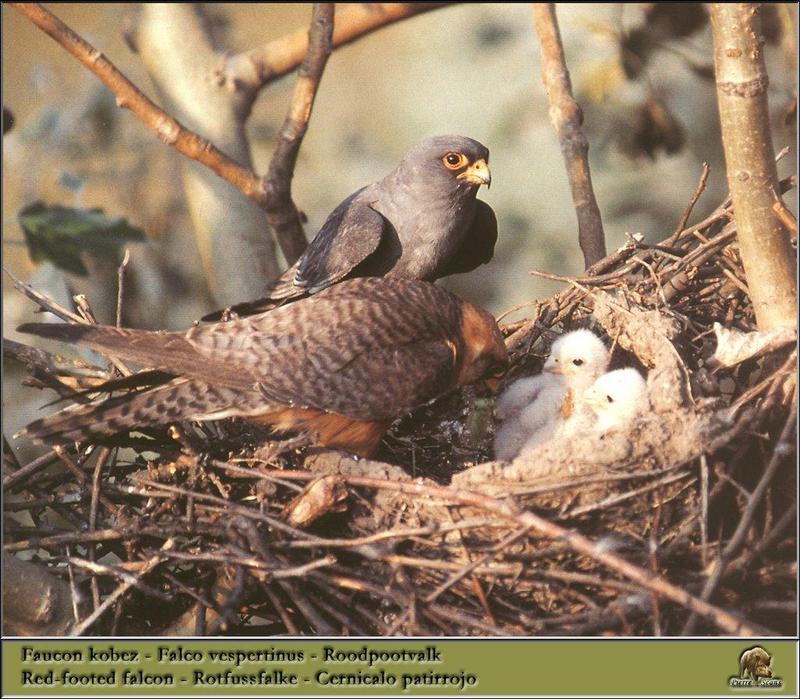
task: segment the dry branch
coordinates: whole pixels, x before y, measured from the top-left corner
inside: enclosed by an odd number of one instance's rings
[[[122,319],[124,295],[124,282],[125,272],[130,260],[130,250],[126,248],[121,262],[118,267],[117,278],[117,299],[115,319],[115,323],[116,327],[122,327]]]
[[[304,251],[307,245],[300,216],[291,196],[291,185],[298,154],[310,119],[314,101],[325,66],[332,50],[332,38],[334,26],[334,3],[315,3],[308,35],[308,50],[299,71],[289,110],[279,133],[277,146],[264,181],[266,200],[265,208],[268,220],[274,231],[288,265],[292,266]]]
[[[69,27],[38,3],[8,3],[58,43],[95,75],[116,95],[118,106],[130,110],[165,143],[184,155],[203,164],[259,204],[264,204],[264,195],[260,179],[255,173],[229,158],[209,141],[188,129],[156,105],[122,74],[104,54],[93,47]]]
[[[535,27],[540,40],[542,68],[542,80],[548,95],[550,119],[557,133],[565,162],[578,222],[580,246],[584,255],[585,267],[588,268],[606,256],[606,248],[601,216],[593,190],[588,159],[589,144],[581,128],[583,117],[582,110],[573,97],[571,84],[556,16],[555,4],[550,3],[533,3],[533,10]]]
[[[132,83],[102,54],[46,9],[35,3],[14,3],[14,7],[64,48],[102,81],[116,97],[117,105],[132,112],[165,143],[194,162],[195,170],[187,174],[187,192],[209,284],[219,303],[228,304],[259,293],[266,279],[274,278],[279,272],[274,250],[274,244],[259,206],[263,207],[265,200],[261,178],[254,173],[250,165],[242,115],[227,92],[220,99],[229,101],[227,112],[218,109],[212,113],[222,133],[212,132],[217,143],[223,143],[234,158],[155,104]],[[171,6],[160,11],[193,12],[191,7]],[[203,108],[207,116],[212,101],[206,93]],[[183,36],[188,30],[187,21],[183,23],[182,32],[172,36]],[[160,65],[172,68],[174,64],[164,60]],[[149,5],[144,13],[159,12]],[[197,88],[183,92],[196,96]],[[191,115],[184,111],[182,116],[191,120]],[[242,123],[232,124],[237,118]],[[223,111],[227,119],[220,118]],[[209,198],[209,190],[215,194]]]
[[[301,29],[253,50],[227,58],[221,77],[229,86],[254,92],[291,72],[300,65],[307,53],[309,36],[306,29]],[[452,4],[431,2],[427,3],[359,3],[349,4],[337,9],[337,17],[332,43],[334,49],[344,46],[376,30],[407,18]]]
[[[42,294],[26,283],[18,279],[7,269],[3,267],[3,271],[8,275],[16,289],[24,295],[39,305],[41,309],[49,312],[65,321],[70,321],[78,323],[86,323],[87,321],[81,316],[60,305],[50,298]]]
[[[690,201],[684,211],[673,235],[667,240],[666,245],[670,247],[685,228],[689,218],[695,206],[705,189],[710,172],[710,168],[707,163],[703,163],[702,173],[696,189]]]
[[[775,201],[780,198],[769,116],[767,90],[769,82],[764,57],[765,41],[762,32],[758,3],[712,3],[712,16],[717,92],[728,181],[738,230],[739,245],[759,328],[763,331],[782,326],[797,327],[795,263],[788,233],[774,207]]]
[[[156,105],[133,84],[107,58],[41,5],[34,3],[10,3],[16,9],[55,40],[99,78],[115,94],[118,106],[129,109],[167,144],[232,185],[247,198],[265,210],[287,261],[292,264],[305,248],[306,243],[298,212],[291,198],[291,179],[297,154],[309,119],[313,99],[327,58],[334,47],[345,45],[358,37],[399,20],[443,6],[448,3],[409,4],[397,3],[352,5],[344,8],[334,34],[331,22],[335,3],[317,3],[311,31],[294,33],[252,52],[225,60],[225,70],[208,69],[217,76],[211,81],[192,75],[196,83],[217,92],[225,104],[211,113],[224,131],[206,139],[197,132],[207,132],[186,108],[176,112],[191,125],[192,129]],[[197,200],[192,210],[201,253],[211,288],[220,303],[229,304],[260,292],[264,281],[278,274],[271,240],[247,208],[226,202],[230,193],[196,169],[194,179],[187,173],[187,190],[191,202]],[[280,135],[278,146],[267,177],[259,178],[252,169],[243,126],[257,90],[269,81],[295,69],[303,61],[292,105]],[[149,66],[167,74],[154,79],[164,95],[171,98],[172,62],[158,56]],[[171,35],[180,41],[190,22],[194,31],[198,23],[184,14],[182,33]],[[222,60],[210,47],[196,45],[206,58],[210,53]],[[177,12],[201,14],[201,8],[172,9]],[[220,203],[215,207],[206,198],[211,189]],[[221,123],[219,116],[223,113],[237,123]],[[182,90],[179,95],[196,94],[191,90]],[[159,12],[150,6],[145,13]],[[210,206],[216,216],[209,217]],[[183,42],[185,50],[192,42]]]
[[[795,442],[795,436],[797,412],[794,399],[793,405],[768,465],[760,479],[757,486],[747,499],[747,504],[735,532],[717,558],[713,570],[702,591],[701,598],[706,601],[710,599],[726,572],[729,564],[742,548],[752,525],[756,510],[760,505],[778,469],[792,455],[792,446]],[[687,621],[681,635],[692,635],[697,623],[697,618],[694,613]]]
[[[101,605],[72,629],[70,635],[75,636],[81,636],[112,606],[115,601],[123,595],[140,580],[157,566],[164,560],[164,554],[172,549],[174,545],[174,539],[168,539],[163,545],[158,553],[146,561],[136,576],[127,578],[105,599]]]

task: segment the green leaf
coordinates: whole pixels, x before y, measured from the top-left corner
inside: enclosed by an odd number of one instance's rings
[[[129,242],[140,242],[147,239],[141,229],[131,226],[124,218],[109,218],[99,209],[78,209],[56,205],[49,206],[37,201],[18,212],[18,221],[23,231],[31,259],[36,262],[49,261],[57,267],[68,272],[86,277],[87,271],[81,258],[83,252],[95,257],[112,260],[120,260],[120,248]]]

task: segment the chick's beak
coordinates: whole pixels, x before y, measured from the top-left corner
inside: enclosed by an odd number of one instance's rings
[[[591,391],[588,391],[583,394],[582,399],[584,403],[590,407],[602,407],[603,403],[600,399],[600,396],[595,393]]]
[[[478,186],[483,185],[490,187],[491,183],[491,171],[485,159],[481,158],[470,165],[461,173],[456,178]]]
[[[555,364],[551,365],[546,364],[543,368],[543,371],[549,373],[559,375],[564,375],[565,372],[563,370],[560,366]]]

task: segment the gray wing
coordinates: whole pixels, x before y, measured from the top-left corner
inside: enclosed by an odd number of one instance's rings
[[[281,275],[270,287],[263,298],[234,305],[227,309],[239,316],[247,316],[273,309],[277,305],[313,294],[345,278],[356,267],[377,250],[387,225],[386,219],[371,207],[365,192],[366,188],[362,188],[346,199],[332,212],[298,261]],[[216,321],[223,317],[225,311],[219,310],[202,317],[203,321]]]
[[[498,236],[497,221],[494,211],[489,205],[480,200],[476,200],[476,211],[474,220],[461,245],[454,255],[437,271],[436,279],[454,274],[466,273],[475,269],[480,265],[488,263],[493,257],[495,245]]]
[[[371,207],[362,189],[350,196],[333,211],[297,263],[293,283],[297,287],[310,295],[343,279],[358,265],[377,250],[387,223],[383,216]]]

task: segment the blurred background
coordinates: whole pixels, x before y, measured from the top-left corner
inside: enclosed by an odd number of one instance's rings
[[[526,305],[561,290],[562,285],[530,276],[531,269],[572,275],[583,269],[575,216],[558,141],[548,118],[546,97],[540,78],[539,48],[528,4],[467,4],[434,10],[377,31],[331,54],[293,179],[294,201],[307,217],[306,236],[311,239],[330,211],[348,194],[392,170],[407,149],[430,134],[457,133],[474,137],[490,147],[493,186],[479,195],[498,213],[500,237],[494,260],[473,273],[444,281],[445,286],[499,314],[521,306],[508,320],[526,316]],[[129,111],[118,109],[110,92],[64,50],[14,10],[2,6],[3,104],[13,115],[13,127],[3,138],[3,259],[8,270],[69,307],[73,293],[86,293],[101,322],[114,322],[117,258],[82,254],[86,277],[42,257],[34,263],[16,215],[34,201],[79,208],[98,207],[143,232],[144,241],[132,243],[123,317],[126,326],[181,329],[222,304],[210,291],[182,181],[183,157],[162,143]],[[707,188],[689,221],[697,221],[717,206],[727,191],[717,115],[710,30],[705,7],[694,3],[558,4],[558,16],[576,98],[584,109],[593,181],[611,253],[637,232],[653,243],[672,233],[697,185],[704,161],[712,167]],[[782,177],[794,171],[796,160],[796,4],[766,4],[763,12],[775,150],[793,147],[778,169]],[[132,51],[123,34],[136,20],[136,3],[45,5],[102,52],[152,99],[160,99],[141,57]],[[231,54],[246,51],[308,24],[311,4],[230,4],[203,6],[218,42]],[[294,85],[294,73],[261,90],[245,128],[256,172],[265,173]],[[4,358],[3,432],[8,438],[53,397],[21,386],[22,368]],[[34,304],[15,291],[3,277],[3,336],[31,344],[32,339],[15,334],[15,325],[33,319]]]

